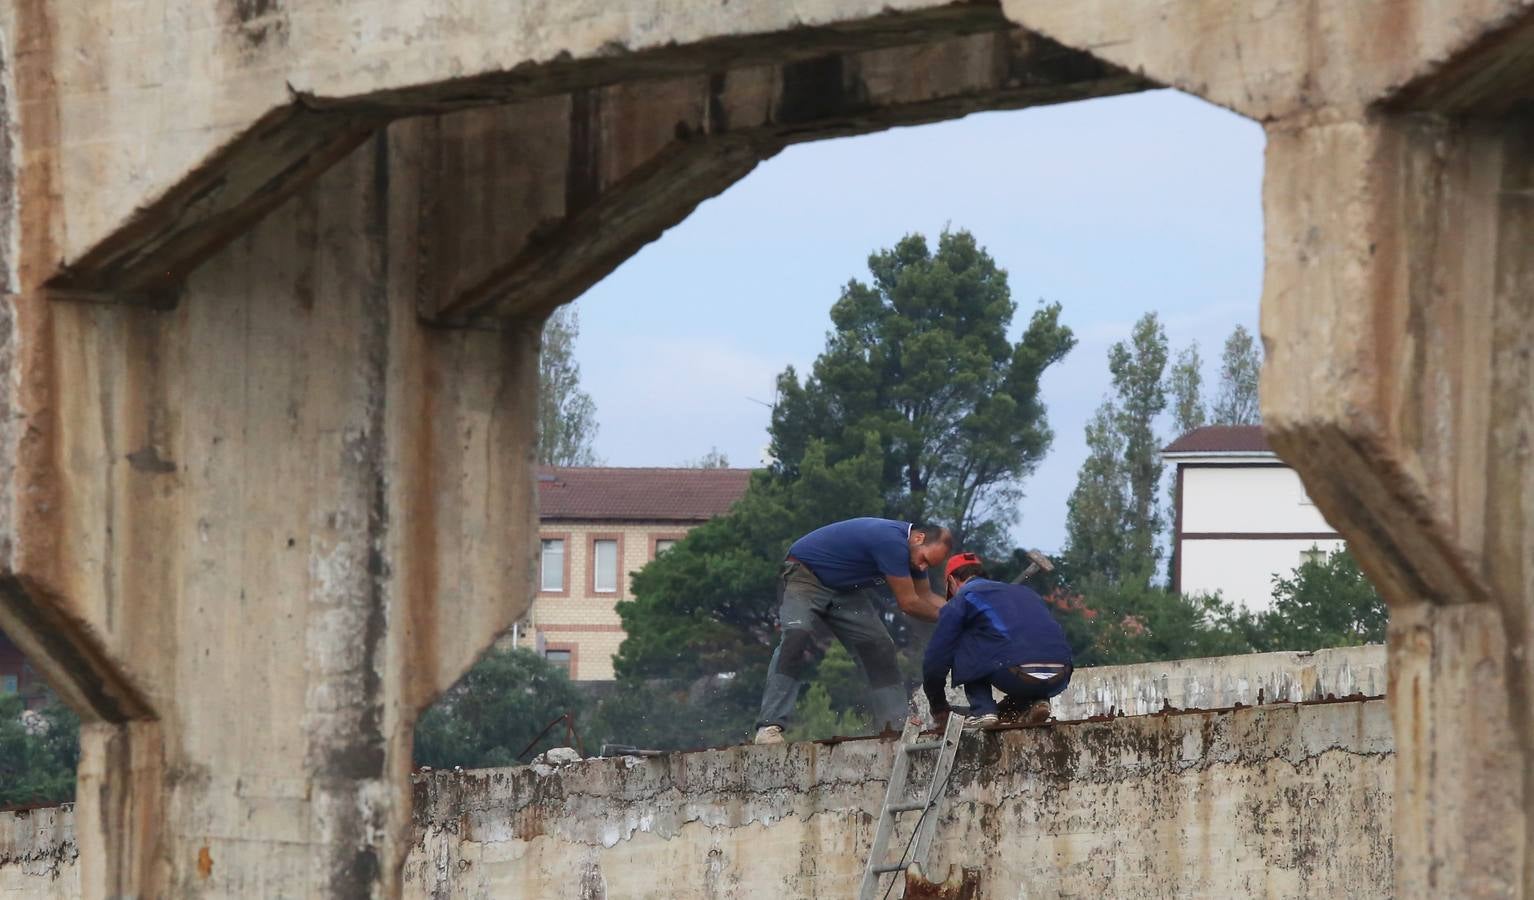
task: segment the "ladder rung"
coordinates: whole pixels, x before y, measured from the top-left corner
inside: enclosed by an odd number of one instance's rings
[[[925,810],[929,805],[925,802],[906,802],[908,803],[895,804],[888,807],[889,811],[893,813],[900,813],[919,810]]]
[[[888,864],[876,866],[874,870],[876,874],[885,874],[895,872],[903,871],[911,864],[907,863],[898,863],[894,864]]]
[[[922,751],[936,750],[941,749],[944,745],[944,741],[940,740],[935,741],[917,742],[903,745],[904,751],[908,753]]]

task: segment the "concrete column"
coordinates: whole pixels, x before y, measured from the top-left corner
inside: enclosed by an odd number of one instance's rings
[[[528,604],[532,550],[531,450],[538,322],[508,322],[499,330],[438,330],[416,317],[421,135],[403,123],[368,140],[341,163],[197,268],[170,310],[52,300],[32,279],[47,260],[24,259],[19,289],[1,306],[9,408],[3,427],[7,524],[0,623],[85,716],[77,818],[86,896],[391,896],[406,847],[411,726],[415,718]],[[24,205],[46,174],[47,161],[28,158]]]
[[[1279,452],[1299,468],[1309,490],[1392,604],[1389,696],[1397,733],[1396,859],[1398,896],[1527,896],[1531,889],[1529,770],[1534,739],[1531,699],[1530,614],[1534,607],[1534,199],[1534,125],[1525,115],[1454,117],[1419,111],[1391,111],[1366,121],[1270,127],[1266,186],[1268,262],[1262,321],[1270,356],[1263,383],[1264,420]]]

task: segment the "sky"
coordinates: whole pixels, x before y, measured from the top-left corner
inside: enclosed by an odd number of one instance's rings
[[[1206,386],[1213,386],[1222,342],[1237,323],[1256,333],[1262,269],[1261,183],[1263,135],[1259,125],[1177,91],[1161,91],[1018,111],[981,113],[958,120],[789,147],[638,253],[577,301],[582,330],[575,348],[584,386],[597,407],[596,453],[610,466],[684,465],[718,446],[735,466],[759,465],[765,448],[775,376],[790,364],[803,374],[825,345],[830,307],[850,278],[867,279],[867,255],[917,231],[934,238],[945,227],[969,229],[1007,271],[1017,311],[1011,333],[1018,336],[1039,301],[1058,302],[1079,343],[1066,359],[1046,372],[1041,389],[1055,437],[1050,453],[1028,480],[1014,536],[1019,545],[1055,551],[1064,543],[1066,502],[1086,454],[1082,428],[1108,391],[1107,352],[1145,311],[1159,312],[1174,351],[1196,340],[1205,361]]]

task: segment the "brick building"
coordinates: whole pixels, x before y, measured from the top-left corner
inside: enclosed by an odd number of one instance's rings
[[[697,525],[725,512],[744,494],[752,472],[746,469],[576,468],[541,467],[538,471],[540,546],[535,600],[511,639],[516,645],[533,649],[565,667],[576,681],[612,680],[612,658],[625,636],[616,606],[630,597],[630,576]]]

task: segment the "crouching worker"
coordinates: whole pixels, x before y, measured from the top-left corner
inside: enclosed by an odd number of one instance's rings
[[[1041,720],[1047,716],[1047,704],[1034,706],[1065,691],[1073,670],[1071,651],[1060,625],[1053,619],[1040,596],[1028,587],[990,580],[979,557],[972,553],[960,553],[948,560],[945,583],[949,600],[942,609],[925,654],[923,670],[924,690],[936,720],[950,712],[944,685],[951,670],[954,683],[964,688],[971,709],[965,727],[976,728],[998,723],[1001,708],[1010,713],[1031,713],[1026,720]],[[999,709],[992,690],[997,688],[1007,696]]]

